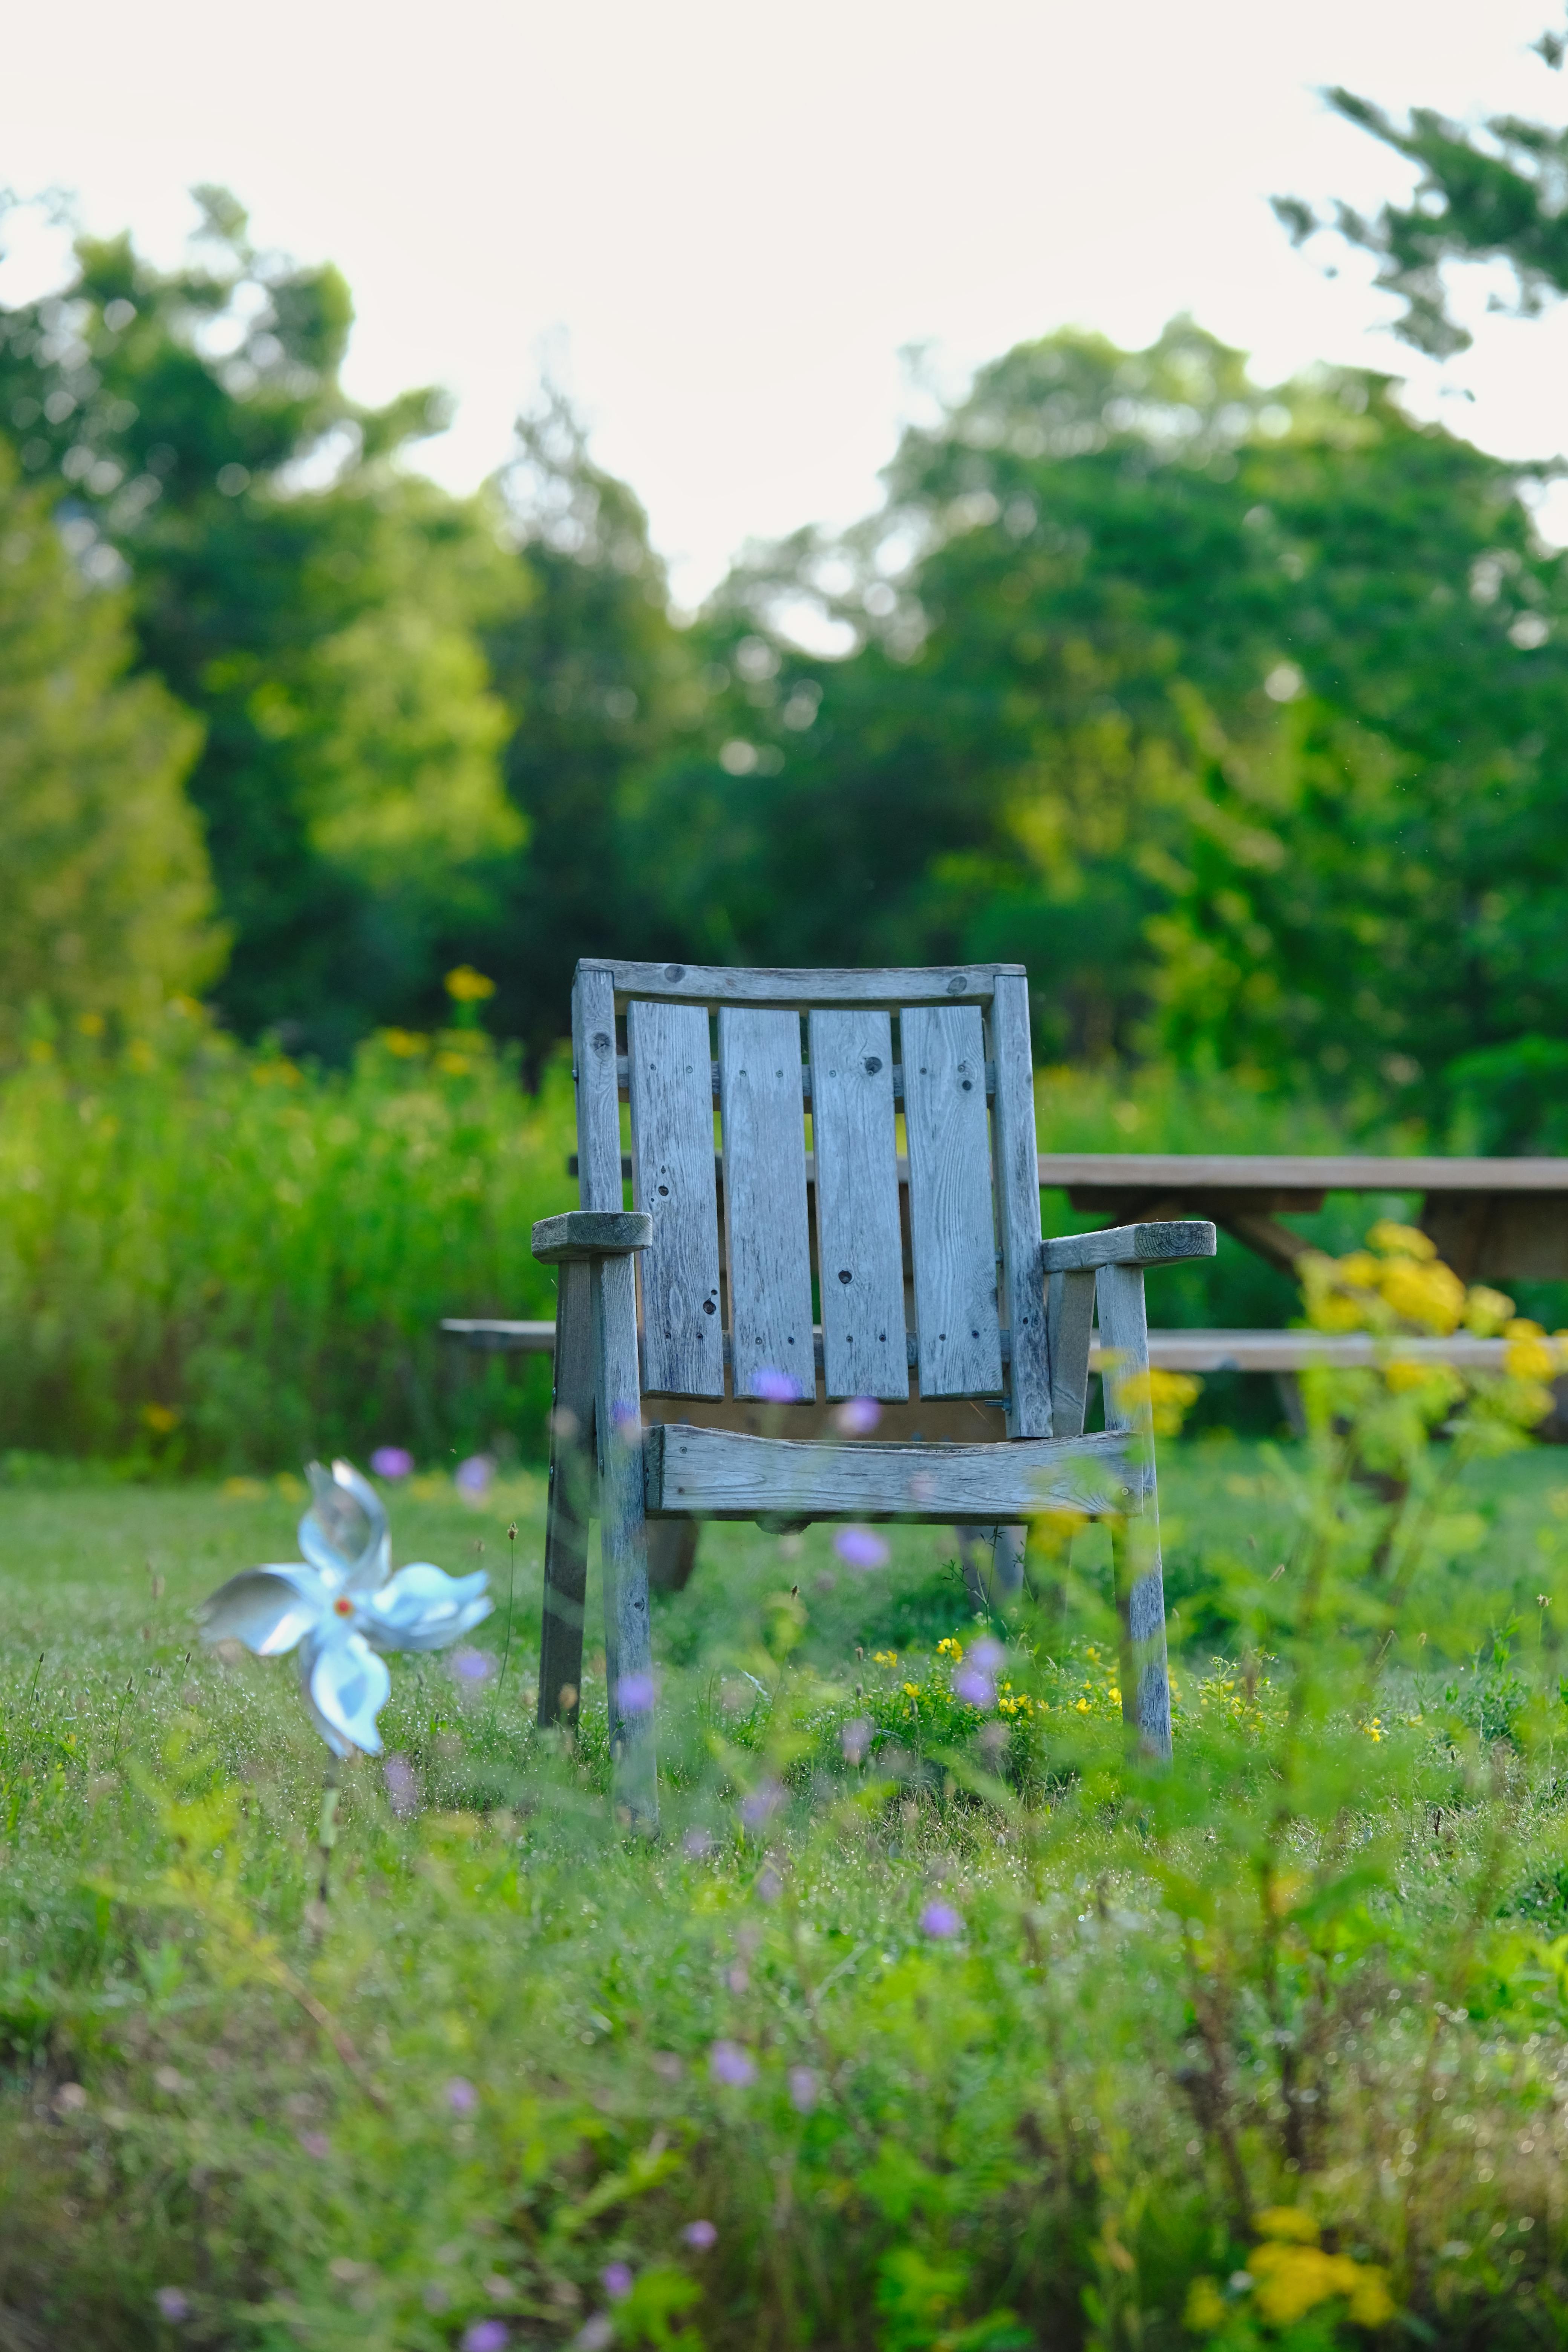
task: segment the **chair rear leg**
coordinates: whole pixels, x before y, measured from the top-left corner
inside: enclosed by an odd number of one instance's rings
[[[593,1269],[595,1309],[595,1417],[600,1478],[601,1548],[605,1605],[607,1696],[616,1813],[628,1828],[651,1835],[658,1822],[646,1510],[634,1270],[629,1256],[601,1260]]]
[[[1106,1427],[1140,1433],[1143,1440],[1142,1494],[1139,1509],[1111,1525],[1115,1581],[1122,1630],[1121,1686],[1124,1720],[1145,1758],[1168,1763],[1172,1756],[1172,1723],[1153,1441],[1147,1378],[1149,1364],[1142,1268],[1119,1265],[1100,1268],[1096,1276],[1099,1330],[1108,1358],[1105,1380]]]
[[[588,1534],[594,1470],[595,1420],[591,1272],[586,1263],[569,1263],[560,1267],[544,1568],[543,1619],[537,1719],[542,1728],[559,1722],[576,1724],[581,1680]]]

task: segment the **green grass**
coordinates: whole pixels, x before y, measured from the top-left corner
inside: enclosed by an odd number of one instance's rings
[[[849,1571],[819,1529],[795,1539],[711,1528],[688,1591],[655,1601],[666,1822],[649,1846],[616,1839],[605,1802],[602,1663],[590,1649],[581,1741],[533,1732],[543,1482],[519,1473],[471,1508],[435,1479],[392,1497],[395,1556],[488,1567],[503,1605],[478,1643],[505,1680],[464,1686],[442,1659],[396,1661],[384,1734],[410,1773],[400,1815],[374,1759],[348,1770],[325,1924],[310,1911],[323,1759],[284,1661],[228,1663],[193,1645],[193,1605],[240,1565],[291,1556],[301,1493],[26,1481],[0,1493],[0,2343],[395,2347],[510,2344],[939,2348],[1352,2343],[1388,2296],[1395,2341],[1535,2346],[1564,2334],[1567,1875],[1555,1622],[1568,1607],[1568,1463],[1548,1451],[1475,1463],[1445,1492],[1446,1448],[1399,1635],[1368,1680],[1368,1573],[1346,1577],[1308,1655],[1295,1608],[1324,1494],[1303,1456],[1210,1439],[1162,1448],[1180,1713],[1176,1772],[1151,1779],[1121,1752],[1103,1537],[1079,1533],[1064,1602],[1026,1603],[1008,1629],[1013,1715],[958,1706],[938,1642],[978,1634],[942,1530],[898,1530],[887,1570]],[[1388,1515],[1345,1488],[1333,1522],[1364,1570]],[[1279,2206],[1321,2246],[1293,2252]],[[1292,1689],[1318,1693],[1291,1730]]]

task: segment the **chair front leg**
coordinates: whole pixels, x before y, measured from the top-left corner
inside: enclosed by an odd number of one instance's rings
[[[595,1471],[593,1313],[590,1266],[575,1261],[559,1268],[544,1571],[543,1618],[537,1720],[541,1727],[577,1721],[581,1679],[588,1533]]]
[[[1139,1433],[1142,1440],[1142,1484],[1140,1507],[1110,1528],[1118,1603],[1121,1622],[1121,1681],[1123,1717],[1146,1759],[1164,1763],[1172,1758],[1172,1724],[1153,1440],[1148,1381],[1149,1362],[1142,1268],[1133,1265],[1101,1265],[1095,1276],[1100,1336],[1108,1359],[1105,1374],[1106,1428]]]
[[[647,1835],[657,1830],[658,1818],[643,1454],[634,1269],[629,1255],[597,1260],[592,1269],[595,1308],[595,1414],[598,1450],[608,1713],[616,1812],[624,1824]]]

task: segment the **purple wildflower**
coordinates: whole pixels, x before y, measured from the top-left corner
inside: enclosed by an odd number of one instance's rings
[[[406,1449],[397,1446],[383,1446],[374,1450],[370,1458],[370,1466],[377,1476],[389,1480],[399,1480],[411,1475],[415,1466],[414,1456]]]
[[[711,2220],[699,2219],[686,2225],[681,2234],[686,2244],[697,2251],[708,2251],[716,2243],[718,2232]]]
[[[921,1915],[920,1925],[921,1931],[930,1937],[940,1940],[951,1939],[962,1935],[963,1924],[961,1915],[949,1904],[939,1898],[927,1904]]]
[[[487,2317],[475,2322],[465,2332],[460,2341],[461,2352],[503,2352],[510,2340],[510,2332],[505,2323],[495,2317]]]
[[[968,1653],[969,1662],[990,1674],[995,1674],[1005,1662],[1005,1652],[1002,1644],[989,1636],[984,1636],[974,1643]]]
[[[754,1395],[763,1401],[773,1403],[787,1403],[800,1401],[801,1391],[795,1380],[789,1374],[771,1366],[764,1366],[755,1373],[752,1384]]]
[[[685,1832],[682,1841],[683,1853],[689,1860],[697,1861],[704,1859],[713,1851],[714,1840],[710,1831],[702,1827],[692,1827]]]
[[[711,2044],[710,2062],[712,2077],[719,2084],[731,2087],[745,2087],[755,2079],[755,2063],[750,2053],[741,2045],[725,2038]]]
[[[755,1883],[755,1891],[760,1900],[770,1904],[777,1900],[783,1890],[783,1881],[777,1873],[770,1866],[763,1869]]]
[[[980,1709],[989,1708],[995,1704],[996,1689],[994,1676],[976,1664],[972,1657],[962,1664],[953,1675],[952,1686],[954,1696],[966,1704]]]
[[[840,1733],[840,1743],[846,1760],[853,1766],[858,1766],[863,1759],[868,1748],[874,1727],[868,1719],[858,1717],[843,1725]]]
[[[466,1459],[458,1465],[454,1475],[456,1486],[465,1499],[475,1502],[482,1501],[489,1487],[494,1475],[494,1465],[488,1456],[477,1454]]]
[[[859,1526],[845,1526],[835,1536],[833,1548],[837,1555],[847,1565],[858,1570],[872,1570],[885,1565],[890,1556],[886,1541],[869,1528]]]
[[[600,2274],[602,2286],[612,2302],[623,2301],[631,2294],[634,2283],[634,2274],[629,2266],[622,2262],[612,2262],[604,2268]]]
[[[185,2294],[177,2287],[164,2286],[156,2291],[154,2299],[160,2313],[164,2319],[175,2324],[181,2323],[190,2316],[191,2306]]]
[[[622,1716],[650,1713],[653,1709],[655,1699],[654,1679],[650,1673],[636,1671],[620,1677],[616,1688],[617,1707]]]
[[[479,2094],[470,2081],[461,2077],[455,2077],[448,2081],[446,2093],[448,2105],[454,2114],[462,2116],[469,2115],[476,2109],[479,2100]]]
[[[300,2144],[304,2152],[319,2160],[325,2159],[331,2153],[331,2144],[326,2135],[320,2132],[309,2131],[300,2134]]]
[[[383,1779],[395,1818],[405,1821],[416,1815],[420,1808],[420,1787],[416,1774],[406,1758],[396,1752],[385,1757],[383,1767]]]
[[[770,1779],[763,1781],[742,1800],[740,1808],[741,1820],[746,1828],[753,1830],[761,1828],[775,1814],[784,1801],[784,1791],[777,1781]]]
[[[850,1437],[861,1437],[870,1434],[878,1426],[882,1416],[880,1404],[875,1400],[868,1397],[857,1397],[846,1401],[836,1409],[832,1416],[833,1424],[840,1434]]]
[[[614,2341],[615,2325],[606,2314],[600,2312],[590,2315],[572,2341],[575,2352],[603,2352]]]
[[[788,2078],[790,2098],[793,2105],[802,2115],[811,2114],[819,2101],[819,2087],[816,2075],[809,2066],[797,2065],[790,2069]]]
[[[457,1651],[452,1659],[453,1671],[462,1681],[477,1684],[487,1682],[495,1671],[494,1661],[486,1654],[474,1648],[467,1646]]]

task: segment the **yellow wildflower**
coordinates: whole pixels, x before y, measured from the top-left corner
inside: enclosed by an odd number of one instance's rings
[[[1352,2321],[1367,2327],[1382,2326],[1393,2315],[1394,2308],[1382,2268],[1358,2263],[1347,2256],[1328,2254],[1316,2245],[1272,2242],[1254,2249],[1247,2266],[1256,2282],[1256,2305],[1263,2316],[1276,2326],[1289,2326],[1321,2305],[1336,2297],[1344,2297]]]
[[[1380,1285],[1384,1300],[1401,1318],[1443,1334],[1453,1331],[1463,1311],[1466,1296],[1464,1286],[1450,1268],[1437,1262],[1422,1263],[1407,1258],[1386,1262]]]
[[[1123,1408],[1135,1415],[1147,1412],[1153,1433],[1160,1435],[1177,1435],[1186,1413],[1201,1392],[1202,1381],[1191,1376],[1153,1367],[1117,1383],[1117,1399]]]
[[[962,1644],[953,1637],[943,1637],[937,1644],[937,1655],[950,1658],[956,1662],[963,1655]]]
[[[1504,1350],[1505,1370],[1511,1379],[1545,1383],[1554,1378],[1560,1368],[1558,1352],[1543,1336],[1510,1338]]]
[[[466,1075],[472,1066],[468,1056],[448,1050],[443,1050],[437,1057],[437,1067],[445,1074],[455,1076]]]
[[[447,992],[455,1002],[461,1003],[482,1002],[495,993],[496,983],[470,966],[461,965],[447,974],[444,983]]]
[[[1394,1393],[1404,1393],[1424,1385],[1428,1378],[1431,1368],[1412,1360],[1395,1358],[1384,1366],[1384,1377],[1388,1389]]]
[[[160,1402],[149,1402],[142,1406],[142,1419],[150,1432],[158,1436],[169,1435],[178,1424],[181,1417],[179,1412]]]
[[[920,1693],[919,1685],[913,1682],[906,1681],[902,1686],[904,1693],[911,1698],[918,1699]]]
[[[896,1667],[898,1661],[898,1654],[893,1651],[878,1651],[873,1653],[873,1663],[883,1667]]]
[[[1184,2314],[1184,2325],[1194,2334],[1211,2334],[1223,2326],[1227,2316],[1227,2306],[1216,2283],[1212,2277],[1201,2276],[1193,2281],[1188,2291]]]
[[[1368,1232],[1367,1240],[1372,1248],[1388,1255],[1401,1255],[1425,1261],[1433,1260],[1436,1255],[1436,1245],[1429,1235],[1420,1229],[1390,1220],[1379,1220]]]
[[[380,1040],[388,1051],[398,1058],[412,1059],[423,1055],[427,1049],[427,1039],[419,1034],[395,1027],[383,1030],[380,1034]]]
[[[1503,1329],[1513,1314],[1514,1303],[1510,1297],[1484,1285],[1472,1285],[1468,1292],[1464,1318],[1466,1328],[1479,1336],[1493,1336]]]

